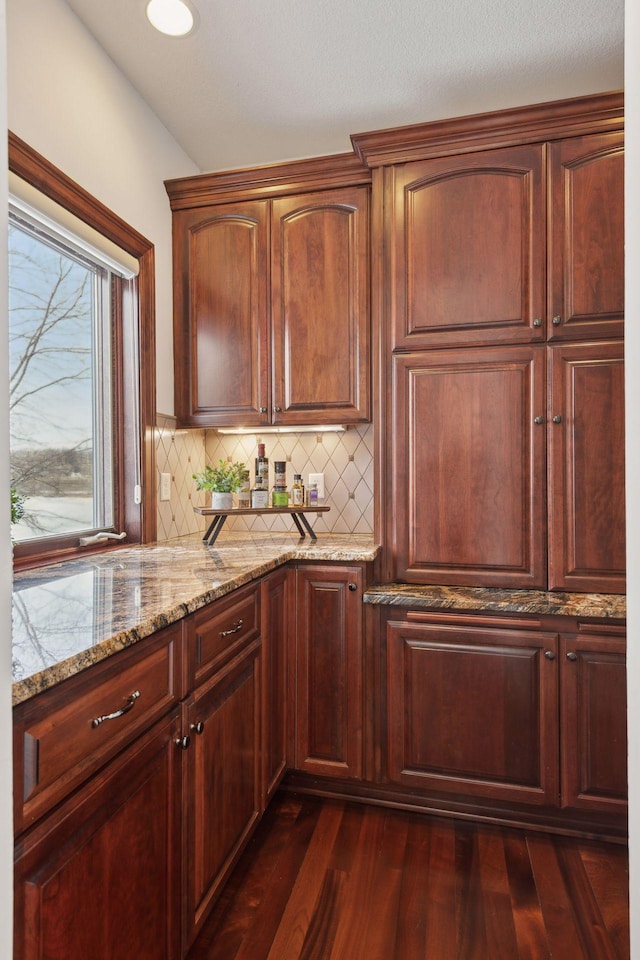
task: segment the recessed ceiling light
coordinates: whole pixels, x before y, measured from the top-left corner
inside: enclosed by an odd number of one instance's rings
[[[194,10],[183,0],[149,0],[146,7],[146,14],[149,21],[157,30],[170,36],[179,37],[187,35],[193,30],[195,23]]]

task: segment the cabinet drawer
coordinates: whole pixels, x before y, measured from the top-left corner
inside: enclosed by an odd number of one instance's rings
[[[240,650],[245,644],[260,634],[260,595],[259,584],[250,584],[248,587],[235,591],[227,598],[213,603],[197,613],[189,621],[189,687],[197,684],[214,672]]]
[[[133,649],[119,654],[16,708],[14,728],[15,798],[15,824],[17,832],[31,824],[171,708],[181,697],[180,668],[182,625],[176,624],[144,641]]]

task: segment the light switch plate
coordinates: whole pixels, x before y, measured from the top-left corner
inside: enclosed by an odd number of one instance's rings
[[[160,501],[169,501],[171,497],[171,473],[160,473],[160,488],[159,497]]]
[[[323,501],[325,497],[325,492],[324,473],[309,473],[309,486],[313,483],[317,483],[318,499]]]

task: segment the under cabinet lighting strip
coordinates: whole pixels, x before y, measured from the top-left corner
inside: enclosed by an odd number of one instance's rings
[[[274,434],[311,433],[340,432],[345,432],[347,428],[343,425],[322,425],[318,426],[302,425],[293,425],[289,426],[279,426],[224,428],[216,428],[216,432],[225,435],[251,435]]]

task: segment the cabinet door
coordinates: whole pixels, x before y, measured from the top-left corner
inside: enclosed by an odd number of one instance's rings
[[[562,806],[625,815],[627,792],[626,679],[626,646],[624,636],[610,636],[594,627],[594,633],[561,639],[561,708],[563,719],[561,730],[562,781]]]
[[[22,836],[16,847],[15,892],[15,960],[113,960],[132,956],[141,960],[176,960],[180,950],[180,753],[175,742],[180,730],[177,716],[156,726],[32,830]]]
[[[266,201],[253,201],[177,213],[174,219],[174,285],[175,289],[174,326],[177,417],[184,424],[208,426],[256,425],[268,422],[267,410],[269,391],[268,366],[269,348],[267,291],[268,249],[268,206]]]
[[[214,677],[200,687],[186,705],[186,727],[191,739],[186,755],[186,885],[184,929],[186,947],[192,941],[261,813],[260,766],[260,699],[259,664],[260,642],[256,640]]]
[[[271,312],[274,350],[273,365],[273,421],[277,423],[343,423],[367,421],[370,417],[369,400],[369,258],[368,187],[351,187],[274,200],[272,218]]]
[[[396,579],[412,582],[525,587],[545,586],[545,450],[544,347],[524,346],[428,352],[394,356],[392,455],[393,538],[397,562]]]
[[[336,777],[359,778],[362,774],[362,675],[363,667],[362,644],[362,604],[363,572],[359,566],[317,566],[297,569],[297,599],[296,768],[309,772]]]
[[[261,586],[262,592],[262,683],[263,701],[262,724],[262,748],[264,807],[275,791],[285,771],[287,762],[288,698],[288,664],[287,651],[289,639],[288,633],[289,613],[289,569],[281,568],[263,579]]]
[[[397,165],[387,173],[386,201],[390,241],[388,252],[392,346],[413,348],[458,343],[467,345],[489,341],[514,342],[544,338],[545,209],[542,146],[531,145]]]
[[[388,771],[390,780],[425,791],[442,791],[515,802],[546,804],[557,802],[557,702],[556,635],[523,630],[391,622],[387,626],[388,686]]]
[[[567,339],[622,336],[624,309],[624,158],[622,133],[610,133],[560,141],[549,145],[549,162],[551,218],[549,237],[549,316],[554,318],[549,327],[552,337]]]
[[[549,417],[549,516],[550,528],[549,551],[549,587],[553,589],[625,593],[625,534],[624,385],[623,344],[618,341],[558,346],[550,348],[552,394]]]

